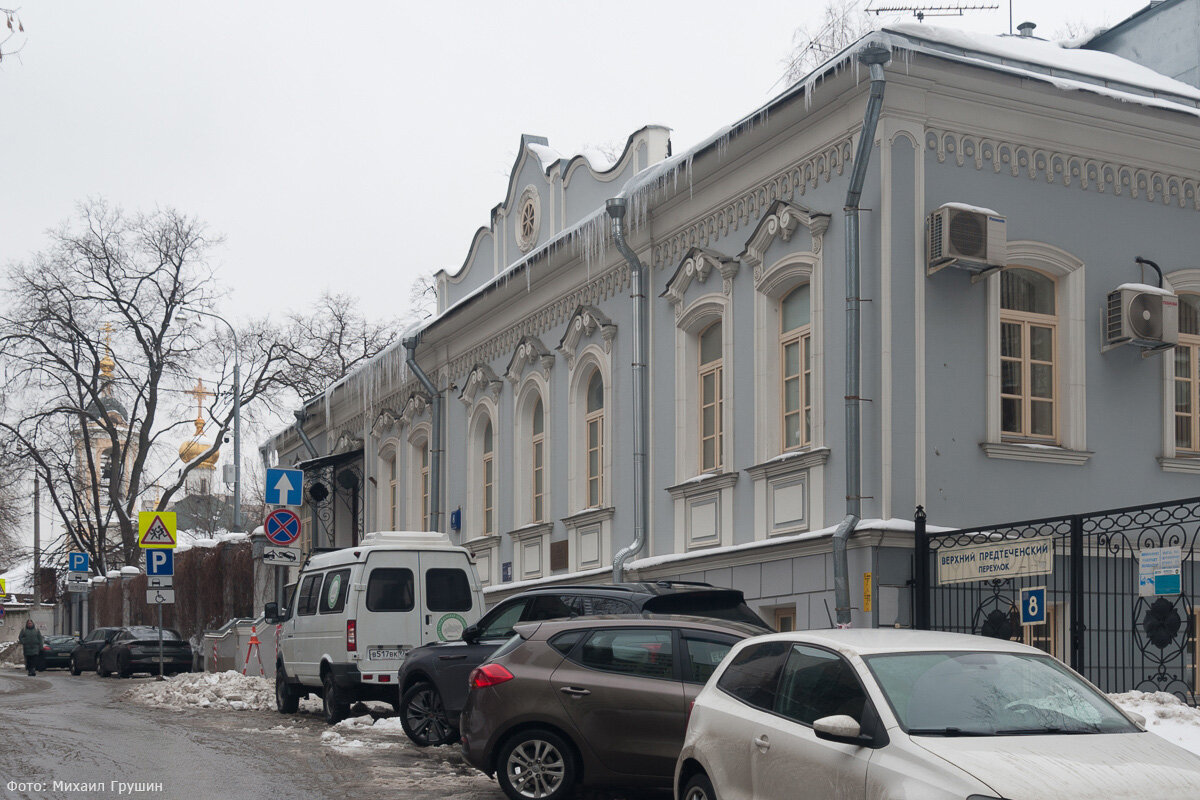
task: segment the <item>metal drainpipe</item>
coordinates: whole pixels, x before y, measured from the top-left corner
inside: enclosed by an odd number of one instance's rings
[[[861,357],[860,304],[859,202],[883,100],[885,85],[884,65],[890,61],[890,50],[873,44],[859,52],[858,60],[869,67],[871,82],[864,120],[845,203],[846,239],[846,363],[845,390],[846,482],[847,514],[835,531],[832,542],[834,569],[836,619],[837,627],[849,627],[851,623],[851,607],[846,546],[848,538],[861,517],[861,439],[860,370]]]
[[[303,429],[303,425],[309,416],[306,410],[302,408],[293,412],[296,419],[295,428],[298,434],[312,458],[317,458],[319,455],[315,447]],[[264,462],[266,457],[264,453]]]
[[[429,531],[440,531],[440,496],[442,440],[442,398],[440,392],[415,360],[415,352],[422,335],[418,334],[402,341],[407,352],[406,363],[432,398],[433,408],[430,450],[431,454],[430,470]]]
[[[617,249],[626,260],[631,270],[631,294],[634,299],[635,324],[634,329],[632,375],[633,379],[634,493],[634,541],[614,556],[612,579],[614,583],[623,581],[625,562],[644,548],[648,526],[648,503],[649,489],[647,464],[648,442],[647,426],[648,402],[647,368],[648,364],[648,302],[645,267],[625,241],[623,221],[626,210],[626,198],[619,197],[606,200],[606,211],[612,219],[612,233]]]

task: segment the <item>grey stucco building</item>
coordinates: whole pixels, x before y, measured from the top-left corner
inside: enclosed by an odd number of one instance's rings
[[[460,270],[438,273],[438,315],[420,330],[414,358],[442,396],[442,435],[434,439],[434,399],[410,369],[400,344],[307,404],[303,432],[282,430],[263,449],[270,463],[306,466],[306,534],[320,544],[351,545],[364,529],[423,529],[432,504],[441,507],[434,524],[473,551],[492,600],[536,580],[606,581],[617,551],[633,542],[635,305],[630,298],[631,266],[612,241],[606,199],[624,197],[628,242],[648,271],[648,536],[626,567],[629,578],[706,580],[743,589],[752,605],[780,626],[826,627],[834,620],[832,533],[847,513],[847,226],[843,213],[869,92],[868,69],[855,59],[866,43],[888,47],[881,115],[868,145],[861,209],[861,403],[861,520],[849,541],[848,567],[853,625],[911,624],[912,516],[923,505],[932,525],[956,527],[1200,495],[1200,328],[1200,91],[1109,53],[1070,49],[1030,37],[989,37],[905,24],[869,36],[757,111],[687,152],[674,152],[668,129],[652,126],[634,132],[613,165],[560,156],[540,137],[524,136],[506,194],[470,244]],[[1152,296],[1158,280],[1134,262],[1139,255],[1163,267],[1165,295],[1178,297],[1179,347],[1152,352],[1149,344],[1106,348],[1109,294],[1123,285]],[[931,264],[929,224],[962,212],[979,227],[981,256]]]

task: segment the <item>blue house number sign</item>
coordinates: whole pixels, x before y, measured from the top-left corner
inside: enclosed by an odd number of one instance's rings
[[[1028,587],[1021,590],[1020,610],[1021,616],[1021,625],[1046,624],[1046,586],[1038,587]]]

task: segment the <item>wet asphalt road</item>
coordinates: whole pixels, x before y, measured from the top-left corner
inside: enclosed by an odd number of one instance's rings
[[[102,679],[89,672],[75,678],[65,670],[48,670],[31,679],[22,670],[0,667],[0,797],[64,800],[123,797],[192,800],[276,800],[359,797],[417,800],[505,800],[496,783],[464,763],[455,747],[415,749],[400,732],[330,729],[313,712],[284,717],[272,711],[168,710],[119,701],[121,694],[148,678]]]

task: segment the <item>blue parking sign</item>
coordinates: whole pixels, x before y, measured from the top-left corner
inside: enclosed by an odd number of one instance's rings
[[[1038,587],[1028,587],[1021,590],[1020,608],[1021,620],[1021,625],[1046,624],[1046,586]]]
[[[84,552],[68,552],[68,570],[75,572],[89,572],[89,554]]]
[[[147,576],[173,576],[173,550],[167,549],[148,549],[146,552],[146,572]]]

